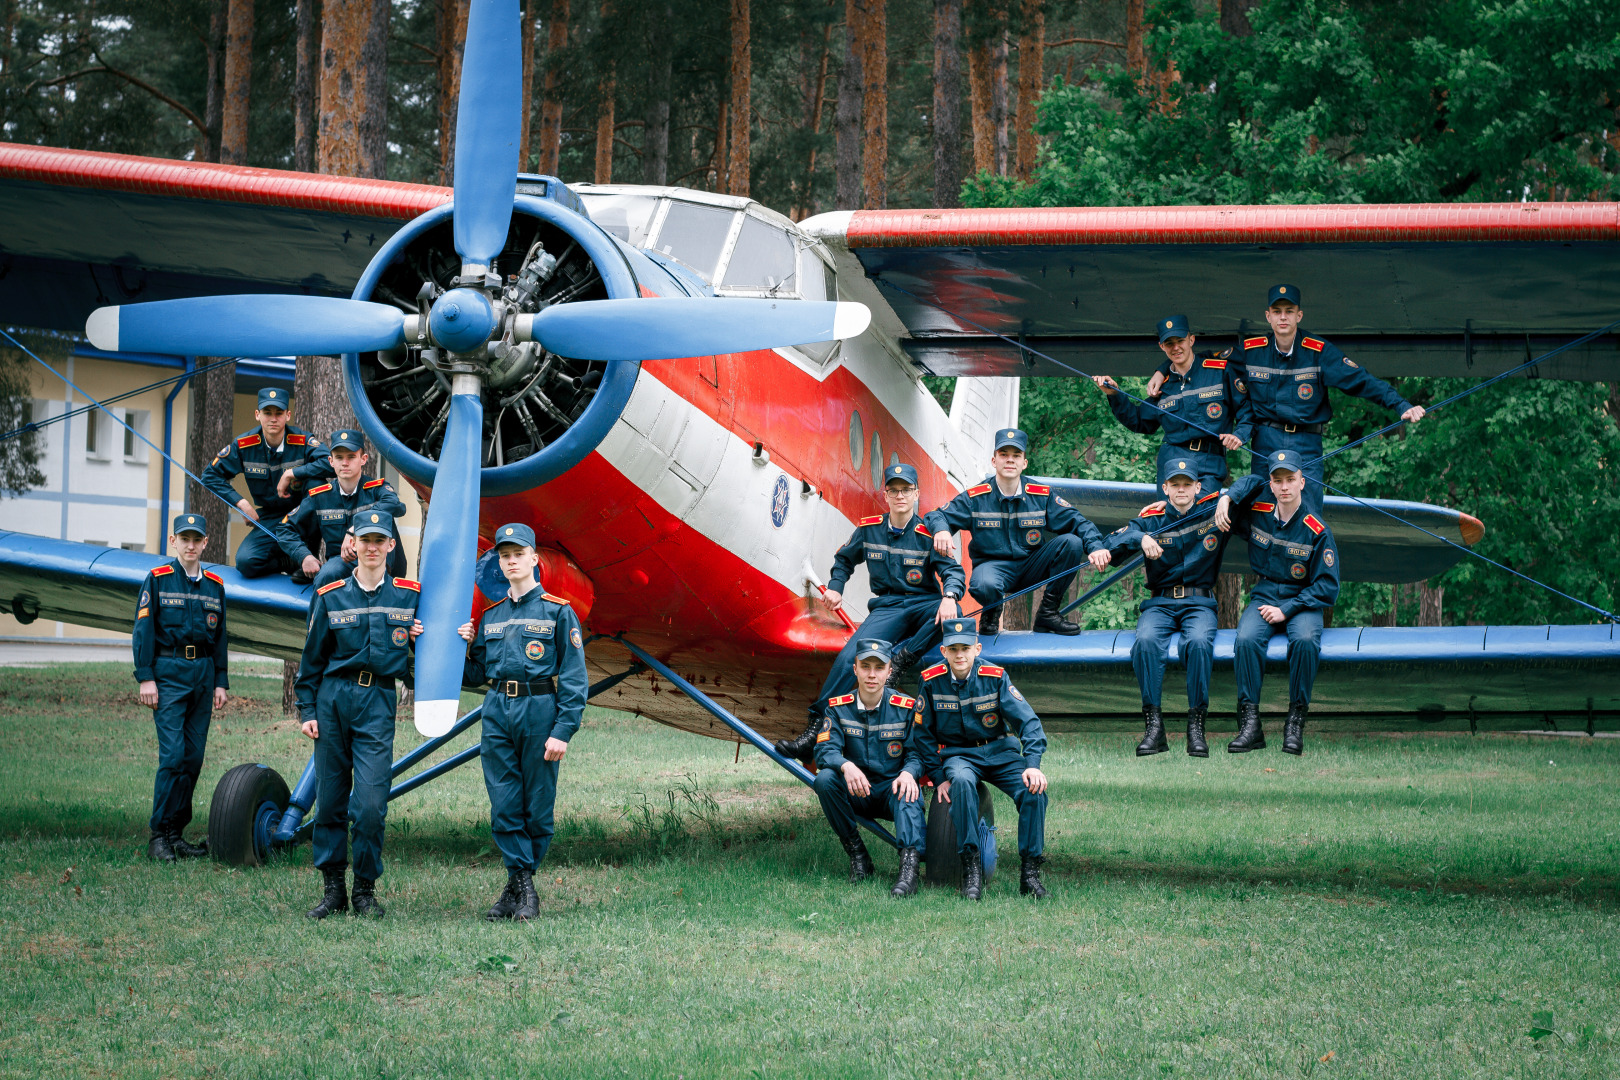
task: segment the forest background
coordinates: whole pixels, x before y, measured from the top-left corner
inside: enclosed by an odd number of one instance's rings
[[[571,181],[672,184],[751,196],[793,217],[860,207],[1616,200],[1620,168],[1620,6],[1605,0],[844,0],[528,0],[524,10],[526,167]],[[448,185],[467,0],[0,0],[0,140]],[[1455,505],[1488,523],[1479,552],[1611,611],[1620,591],[1606,561],[1620,532],[1620,385],[1515,378],[1330,462],[1328,482],[1357,494]],[[1421,586],[1347,585],[1334,619],[1341,624],[1590,622],[1590,613],[1471,559]],[[1155,441],[1121,429],[1087,380],[1024,380],[1021,407],[1037,474],[1150,481]],[[324,384],[326,366],[299,362],[300,419],[321,429],[346,423],[340,388]],[[0,488],[15,492],[38,482],[37,447],[27,438],[0,441]],[[1390,420],[1367,403],[1336,395],[1330,447]],[[1088,626],[1130,625],[1139,581],[1086,608]],[[9,429],[24,380],[15,355],[0,363],[0,428]],[[1432,404],[1470,380],[1396,379],[1408,400]],[[199,411],[200,453],[217,444],[218,419]],[[1177,306],[1165,296],[1142,310],[1145,323]],[[1259,314],[1260,297],[1232,297],[1234,312]],[[947,399],[950,379],[929,381]]]

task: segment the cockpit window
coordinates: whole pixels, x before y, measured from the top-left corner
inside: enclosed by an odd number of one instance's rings
[[[795,246],[792,237],[782,229],[750,215],[745,219],[726,269],[723,284],[724,288],[746,288],[792,294],[797,292]]]
[[[649,228],[658,205],[657,198],[643,195],[607,194],[594,195],[581,193],[581,197],[592,220],[608,232],[634,247],[645,247]]]
[[[689,266],[707,282],[712,283],[735,215],[732,211],[673,200],[670,204],[653,246],[657,250]]]

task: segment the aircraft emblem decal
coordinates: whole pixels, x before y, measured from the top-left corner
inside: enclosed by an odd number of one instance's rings
[[[776,480],[771,502],[771,519],[774,527],[780,529],[784,524],[788,515],[789,507],[789,485],[786,475],[779,475]]]

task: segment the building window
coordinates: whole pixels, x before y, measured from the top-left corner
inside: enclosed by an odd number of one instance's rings
[[[122,550],[138,552],[145,552],[146,548],[144,542],[123,542],[119,545]]]
[[[141,436],[149,437],[150,413],[146,411],[127,410],[123,417],[126,426],[120,428],[123,439],[123,456],[125,461],[134,464],[145,464],[148,460],[148,445]]]

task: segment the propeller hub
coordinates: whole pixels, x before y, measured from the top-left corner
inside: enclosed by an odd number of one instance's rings
[[[455,353],[465,353],[474,350],[489,340],[497,325],[497,316],[492,302],[482,291],[469,288],[455,288],[446,293],[434,304],[429,317],[430,335],[435,343]]]

